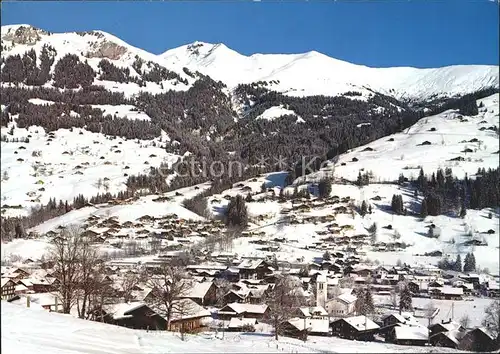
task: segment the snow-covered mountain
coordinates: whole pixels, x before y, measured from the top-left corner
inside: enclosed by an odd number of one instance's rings
[[[416,98],[421,99],[436,95],[446,95],[451,96],[479,90],[488,87],[497,87],[499,82],[498,66],[476,65],[459,65],[433,69],[421,69],[408,67],[374,68],[350,63],[332,58],[315,51],[299,54],[256,54],[249,56],[244,56],[222,44],[197,42],[169,50],[161,55],[167,67],[184,67],[201,72],[230,86],[261,81],[273,82],[271,89],[296,96],[324,95],[333,96],[350,91],[362,91],[371,90],[401,98]]]
[[[332,58],[315,51],[299,54],[256,54],[245,56],[220,43],[216,44],[197,42],[168,50],[159,56],[130,45],[109,33],[98,31],[79,33],[51,33],[26,25],[8,25],[1,28],[2,38],[2,55],[4,59],[11,55],[22,54],[33,48],[38,54],[44,45],[51,45],[57,53],[55,62],[67,54],[74,54],[86,62],[98,73],[100,59],[107,59],[120,68],[129,68],[131,77],[138,76],[133,64],[139,58],[144,61],[156,64],[176,73],[182,81],[174,80],[165,80],[160,83],[146,82],[144,86],[129,82],[111,84],[97,80],[93,83],[103,86],[112,91],[121,91],[129,95],[145,91],[157,93],[169,90],[186,90],[194,81],[192,76],[185,73],[184,68],[207,75],[226,84],[231,89],[238,85],[264,81],[269,83],[269,89],[293,96],[304,96],[319,95],[334,96],[350,91],[365,93],[373,91],[392,96],[399,99],[422,99],[438,96],[453,96],[477,91],[485,88],[499,87],[499,66],[476,65],[461,65],[430,69],[420,69],[407,67],[375,68],[354,64]]]

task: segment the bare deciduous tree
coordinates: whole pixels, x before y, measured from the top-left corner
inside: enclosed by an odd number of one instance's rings
[[[188,293],[192,286],[191,282],[183,268],[174,266],[167,264],[163,264],[156,275],[151,276],[147,284],[152,289],[151,296],[147,298],[147,302],[161,315],[167,319],[167,329],[170,329],[170,323],[174,315],[175,315],[182,311],[182,302],[178,300]]]
[[[470,317],[466,314],[462,316],[459,321],[460,325],[466,329],[468,329],[470,325]]]
[[[63,312],[68,314],[76,303],[79,317],[84,318],[91,296],[100,288],[102,284],[99,279],[102,273],[102,268],[103,264],[100,260],[99,254],[87,238],[81,236],[81,230],[73,225],[64,229],[59,236],[52,239],[50,249],[48,255],[48,260],[54,264],[54,274],[56,275],[58,282],[55,289],[56,296],[61,303]]]
[[[273,288],[266,294],[264,303],[268,305],[268,310],[267,317],[274,327],[275,333],[275,338],[277,341],[279,335],[282,330],[284,324],[291,318],[298,308],[304,304],[305,304],[305,300],[299,290],[301,288],[291,276],[283,276],[278,278]]]
[[[428,326],[430,326],[436,309],[434,304],[431,300],[425,307],[425,316],[428,320]]]
[[[392,290],[390,293],[390,299],[391,305],[392,305],[395,310],[399,304],[397,294],[395,290]]]
[[[496,300],[490,304],[485,310],[485,316],[481,324],[488,329],[496,338],[498,343],[500,340],[500,300]]]
[[[217,306],[221,307],[225,305],[225,301],[224,296],[232,289],[232,285],[228,280],[224,279],[215,279],[215,284],[217,288],[216,293],[217,302]]]
[[[121,288],[123,296],[124,302],[128,302],[133,299],[132,298],[132,292],[135,287],[141,283],[142,279],[142,278],[141,274],[137,273],[128,273],[122,277],[119,284]]]

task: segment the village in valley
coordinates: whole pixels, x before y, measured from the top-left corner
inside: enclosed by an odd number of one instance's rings
[[[496,347],[495,334],[483,325],[489,316],[498,316],[499,278],[480,271],[473,253],[469,253],[457,270],[443,270],[429,262],[398,259],[395,263],[369,260],[373,252],[398,253],[408,247],[390,224],[380,228],[365,221],[372,211],[371,204],[363,218],[349,196],[334,194],[347,186],[333,184],[327,197],[320,197],[293,186],[283,188],[272,184],[283,179],[283,174],[274,173],[236,184],[230,190],[207,198],[213,218],[203,218],[182,208],[182,201],[206,189],[207,184],[187,188],[164,194],[89,206],[54,219],[29,232],[27,241],[45,240],[46,248],[42,256],[22,259],[11,257],[2,267],[2,300],[28,308],[42,308],[49,312],[62,312],[87,320],[149,331],[170,331],[179,333],[182,337],[209,332],[222,339],[226,332],[271,333],[278,339],[283,336],[309,341],[317,337],[336,337],[344,340],[381,342],[407,346],[432,346],[471,351],[490,351]],[[217,214],[221,205],[246,201],[248,226],[244,228],[231,227]],[[165,203],[176,204],[185,217],[172,213],[162,215],[154,206]],[[424,260],[442,256],[441,252],[428,252]],[[79,260],[79,267],[72,267],[72,256]],[[381,236],[385,233],[392,235],[387,241]],[[138,215],[145,210],[151,210],[151,214]],[[305,226],[310,234],[300,234]]]
[[[241,54],[221,43],[194,42],[157,54],[135,47],[105,31],[51,33],[48,29],[10,23],[2,27],[0,72],[1,218],[1,279],[2,353],[78,353],[111,354],[217,352],[333,353],[337,352],[420,353],[500,352],[500,206],[498,65],[457,65],[434,68],[364,66],[336,59],[315,50],[297,54]],[[149,29],[147,38],[164,43],[163,31]]]

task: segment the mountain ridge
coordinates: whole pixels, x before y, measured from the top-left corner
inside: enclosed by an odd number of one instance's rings
[[[333,58],[314,50],[309,52],[294,54],[268,54],[256,53],[248,56],[241,54],[222,43],[210,43],[198,41],[174,48],[157,55],[131,45],[116,36],[103,31],[51,33],[28,25],[2,25],[2,46],[10,41],[11,49],[7,45],[3,53],[6,57],[10,55],[19,54],[46,43],[54,44],[58,53],[68,53],[77,52],[87,58],[107,58],[120,67],[130,67],[136,57],[152,62],[178,74],[190,83],[186,86],[181,85],[174,87],[168,84],[166,89],[183,90],[192,83],[184,68],[195,72],[199,72],[225,84],[232,90],[240,84],[249,84],[263,81],[271,83],[269,89],[292,96],[313,96],[317,95],[332,96],[341,95],[349,91],[359,91],[365,96],[374,91],[400,99],[415,100],[422,100],[434,97],[449,97],[466,94],[487,88],[499,86],[498,65],[454,65],[435,68],[417,68],[405,66],[382,68],[377,68],[352,63]],[[17,38],[24,39],[28,44],[16,44]],[[96,38],[86,36],[93,34]]]

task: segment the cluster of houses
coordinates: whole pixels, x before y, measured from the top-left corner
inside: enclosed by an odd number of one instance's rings
[[[284,335],[301,338],[313,335],[332,336],[362,341],[380,340],[395,344],[414,345],[436,345],[465,350],[490,350],[496,347],[496,340],[486,328],[466,329],[452,321],[425,326],[421,322],[429,319],[419,317],[414,313],[399,313],[395,310],[379,309],[370,317],[356,313],[357,292],[369,284],[374,292],[383,295],[397,288],[400,282],[405,282],[416,297],[425,291],[431,297],[459,300],[464,296],[464,289],[472,289],[468,294],[475,294],[488,284],[481,283],[479,277],[473,274],[448,273],[435,268],[387,267],[362,264],[357,256],[347,256],[338,251],[327,260],[316,259],[306,267],[287,269],[287,274],[296,279],[301,294],[311,306],[299,308],[281,328]],[[177,299],[183,311],[173,313],[168,325],[164,312],[153,303],[154,294],[145,281],[134,284],[126,302],[121,296],[123,292],[121,279],[128,274],[139,272],[137,264],[114,261],[106,265],[106,278],[117,293],[114,303],[108,303],[93,315],[93,319],[111,324],[140,329],[194,332],[208,330],[215,324],[226,331],[253,331],[258,324],[267,322],[269,311],[265,297],[274,286],[277,277],[282,273],[270,259],[239,258],[232,261],[230,265],[214,261],[186,266],[190,284],[189,290]],[[35,262],[30,262],[22,267],[2,267],[2,300],[19,303],[24,306],[40,306],[50,311],[59,311],[57,297],[52,293],[57,285],[57,276],[49,270],[40,269]],[[226,288],[221,293],[222,281]]]
[[[205,221],[185,220],[174,214],[169,214],[161,217],[154,217],[147,215],[143,215],[134,222],[130,221],[121,222],[116,216],[107,217],[96,215],[89,216],[81,227],[85,231],[81,234],[94,243],[104,245],[116,251],[117,255],[127,255],[127,251],[131,251],[136,255],[154,252],[165,252],[179,250],[187,246],[195,244],[199,240],[207,236],[220,233],[223,229],[222,221],[216,220]],[[57,239],[66,228],[60,225],[55,229],[44,234],[51,239]],[[30,235],[36,238],[37,235]]]
[[[298,308],[280,328],[285,335],[305,339],[308,335],[335,336],[348,339],[368,341],[379,340],[402,345],[434,345],[466,350],[488,351],[496,347],[497,341],[486,328],[465,329],[453,321],[424,325],[428,318],[417,314],[379,308],[369,317],[357,313],[356,306],[360,289],[369,287],[374,295],[390,295],[397,293],[402,282],[408,286],[412,296],[460,301],[472,296],[500,297],[498,279],[484,278],[478,275],[441,270],[432,266],[389,266],[365,264],[361,259],[363,246],[373,244],[368,234],[355,234],[353,225],[339,225],[335,215],[349,213],[350,206],[339,205],[333,208],[333,213],[320,216],[300,215],[312,208],[350,202],[349,198],[330,197],[322,200],[296,199],[289,209],[283,208],[281,213],[289,218],[290,223],[317,223],[326,224],[323,231],[316,231],[319,240],[306,247],[325,254],[308,262],[298,258],[295,264],[287,263],[286,267],[271,256],[285,240],[276,238],[270,242],[261,237],[261,249],[267,250],[269,257],[252,257],[238,256],[232,252],[213,252],[206,250],[191,259],[191,264],[185,267],[188,276],[189,290],[178,296],[176,310],[167,322],[164,309],[155,300],[155,293],[146,280],[137,281],[130,289],[125,289],[123,279],[176,258],[180,251],[199,240],[223,232],[224,228],[220,221],[195,221],[179,219],[175,213],[158,218],[145,215],[135,221],[120,222],[116,217],[90,216],[82,226],[85,235],[96,244],[104,244],[121,249],[126,241],[140,241],[139,254],[146,247],[156,252],[157,257],[148,260],[118,259],[107,261],[105,269],[105,280],[115,296],[99,309],[90,309],[92,319],[129,328],[194,332],[209,330],[213,326],[229,331],[254,331],[257,325],[268,322],[269,309],[265,299],[275,285],[277,278],[285,273],[295,280],[298,293],[310,306]],[[59,281],[49,265],[28,260],[20,267],[2,267],[1,281],[1,300],[19,303],[24,306],[40,306],[52,312],[61,310],[54,293]],[[261,231],[244,231],[241,237],[252,237],[252,243],[259,243],[259,237],[266,235]],[[53,238],[60,237],[64,227],[60,227],[46,235]],[[378,243],[377,247],[387,247]]]

